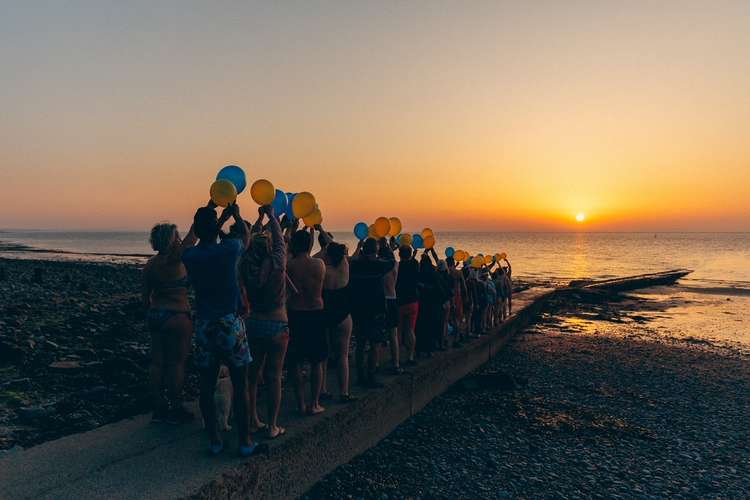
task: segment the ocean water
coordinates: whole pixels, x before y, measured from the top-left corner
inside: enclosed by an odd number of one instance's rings
[[[750,290],[750,233],[481,233],[437,232],[437,251],[441,256],[447,246],[465,250],[472,254],[506,252],[513,266],[514,276],[526,280],[559,283],[582,278],[602,279],[677,268],[687,268],[695,271],[683,281],[683,285],[704,288]],[[112,261],[117,262],[140,262],[153,253],[149,246],[147,232],[74,232],[52,231],[0,231],[0,255],[23,258]],[[353,250],[357,241],[350,232],[334,233],[337,240],[345,243]]]

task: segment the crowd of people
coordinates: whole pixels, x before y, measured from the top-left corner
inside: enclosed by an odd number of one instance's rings
[[[161,223],[152,228],[150,241],[156,253],[144,268],[144,299],[152,342],[153,422],[189,423],[194,417],[180,402],[186,364],[193,339],[193,358],[200,375],[200,407],[212,454],[219,454],[224,448],[216,414],[215,395],[219,372],[225,369],[231,382],[233,409],[241,456],[247,457],[268,448],[252,439],[253,431],[264,431],[271,440],[287,431],[279,423],[283,372],[294,386],[297,410],[304,415],[318,415],[326,410],[322,403],[335,399],[326,383],[328,367],[337,371],[338,402],[352,402],[349,353],[354,338],[356,384],[364,388],[383,387],[377,375],[386,369],[395,376],[434,352],[454,347],[493,329],[511,313],[511,266],[507,259],[477,268],[456,262],[451,256],[442,261],[433,248],[420,251],[397,243],[396,238],[361,239],[351,256],[347,247],[319,225],[300,229],[299,219],[277,217],[271,205],[261,206],[253,225],[242,218],[238,204],[228,205],[218,217],[216,204],[211,202],[197,210],[189,233],[182,240],[175,225]],[[264,422],[258,412],[258,389],[261,382],[267,389],[267,412]],[[382,349],[390,349],[390,367],[381,366]],[[188,289],[195,291],[195,307],[191,310]],[[312,255],[316,234],[320,250]]]

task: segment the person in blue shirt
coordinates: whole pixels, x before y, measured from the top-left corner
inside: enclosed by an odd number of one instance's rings
[[[241,303],[241,296],[238,278],[238,264],[249,243],[249,231],[237,204],[229,205],[218,220],[213,202],[196,210],[193,227],[199,240],[197,245],[184,251],[181,257],[196,295],[195,320],[195,341],[194,360],[200,371],[200,407],[210,441],[210,451],[214,454],[220,453],[224,447],[217,425],[214,400],[215,387],[221,366],[226,365],[229,371],[233,389],[233,405],[239,439],[239,451],[241,456],[249,456],[262,450],[252,439],[249,431],[247,382],[248,366],[252,360],[246,336],[244,323],[238,313]],[[222,226],[231,216],[235,221],[233,236],[219,239]]]

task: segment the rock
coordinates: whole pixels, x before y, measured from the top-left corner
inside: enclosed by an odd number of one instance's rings
[[[47,366],[51,369],[58,371],[74,371],[79,369],[82,367],[78,361],[64,360],[62,361],[56,361]]]
[[[17,412],[20,419],[27,421],[31,421],[41,419],[49,416],[53,414],[54,410],[52,406],[39,406],[23,407],[18,409]]]
[[[23,349],[18,346],[7,341],[0,341],[0,361],[13,363],[18,364],[24,361],[26,355]]]

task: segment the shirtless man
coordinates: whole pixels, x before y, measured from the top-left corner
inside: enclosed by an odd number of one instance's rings
[[[383,260],[395,262],[393,269],[386,274],[384,278],[384,290],[386,301],[386,315],[385,322],[386,334],[390,342],[390,346],[392,365],[392,373],[396,375],[403,373],[403,370],[400,365],[400,340],[398,335],[399,313],[399,308],[397,300],[396,285],[398,274],[398,262],[395,261],[395,257],[386,239],[384,238],[379,241],[379,248],[378,257]]]
[[[288,261],[287,268],[291,292],[287,303],[290,335],[290,341],[287,356],[295,387],[299,413],[313,415],[321,413],[326,410],[320,404],[320,395],[322,388],[323,366],[328,356],[328,351],[325,333],[325,317],[322,294],[326,266],[322,260],[311,257],[310,252],[312,248],[314,229],[310,228],[309,232],[302,230],[292,233],[290,248],[291,255]],[[306,359],[311,364],[311,398],[310,407],[306,405],[303,389],[302,364]]]

